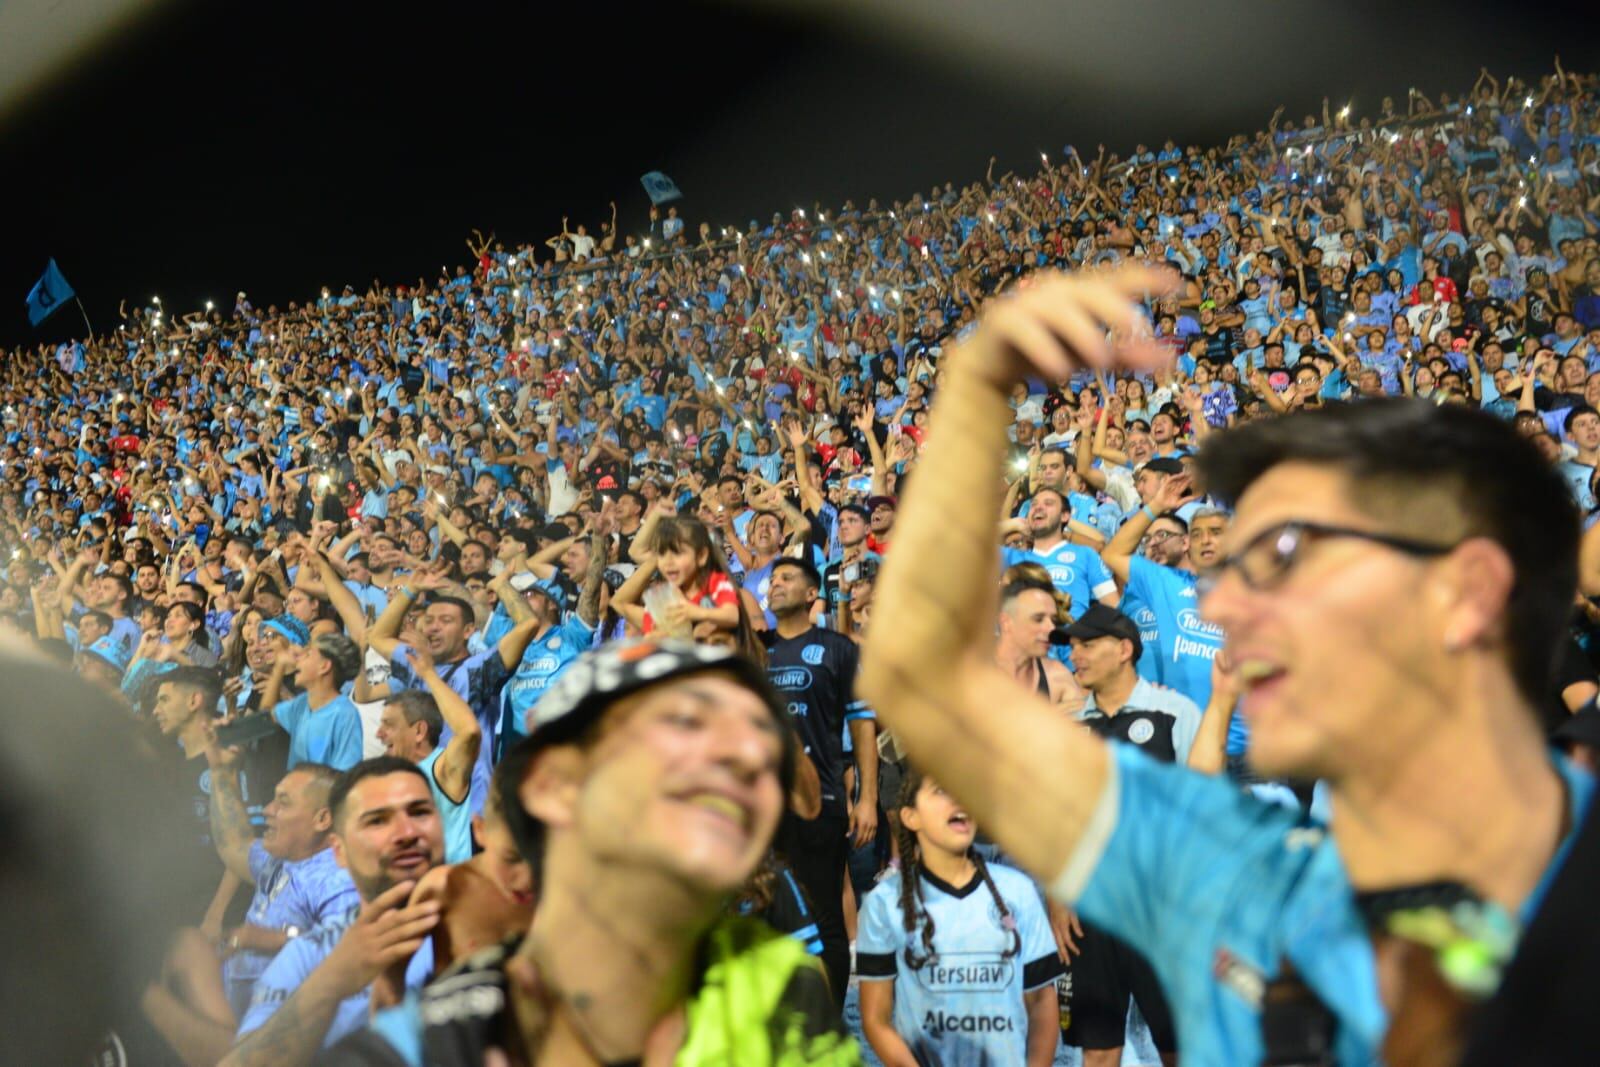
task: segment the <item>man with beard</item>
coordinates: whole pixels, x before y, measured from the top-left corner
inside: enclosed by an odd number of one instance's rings
[[[1188,548],[1188,523],[1175,512],[1163,512],[1150,522],[1139,544],[1139,551],[1147,560],[1167,568],[1177,568],[1186,560]],[[1137,663],[1138,673],[1144,678],[1155,680],[1159,678],[1159,659],[1158,644],[1160,631],[1154,610],[1132,591],[1125,588],[1118,608],[1139,626],[1142,650]]]
[[[1024,562],[1036,563],[1045,568],[1057,590],[1069,598],[1069,611],[1074,618],[1080,615],[1095,601],[1115,608],[1121,601],[1112,573],[1092,549],[1071,543],[1062,536],[1062,527],[1068,517],[1065,493],[1056,489],[1039,489],[1030,500],[1031,506],[1026,519],[1010,520],[1002,529],[1013,523],[1025,523],[1032,540],[1032,547],[1025,551],[1007,548],[1001,551],[1002,564],[1007,567]]]
[[[369,1014],[369,988],[380,979],[392,990],[420,986],[433,968],[428,938],[438,921],[441,905],[435,900],[407,903],[418,881],[443,860],[442,827],[425,774],[412,762],[387,756],[363,761],[340,776],[329,795],[335,859],[349,872],[362,904],[292,940],[262,973],[239,1029],[239,1041],[222,1062],[223,1067],[300,1067],[311,1062],[318,1049],[363,1026]]]

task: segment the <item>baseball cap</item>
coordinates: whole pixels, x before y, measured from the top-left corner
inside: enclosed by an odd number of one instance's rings
[[[537,591],[549,598],[557,608],[564,607],[567,601],[565,590],[555,576],[540,581],[532,573],[522,573],[513,577],[510,583],[517,592],[522,593]]]
[[[301,647],[308,646],[310,639],[309,629],[305,623],[293,616],[284,614],[260,622],[260,627],[279,634],[292,644]]]
[[[542,846],[542,825],[523,809],[518,792],[527,765],[541,748],[574,740],[597,721],[614,702],[647,687],[690,674],[715,670],[727,672],[762,700],[780,728],[784,748],[779,776],[785,797],[792,789],[798,750],[783,701],[779,700],[762,668],[724,648],[680,640],[642,637],[607,644],[579,655],[544,694],[528,715],[528,733],[509,750],[502,761],[510,766],[499,772],[502,806],[508,826],[521,851],[538,870]]]
[[[1142,653],[1142,640],[1138,626],[1130,617],[1115,609],[1095,602],[1077,619],[1061,630],[1066,637],[1087,640],[1108,636],[1129,640],[1133,646],[1133,660],[1137,660]]]
[[[129,661],[129,657],[121,642],[108,634],[97,639],[87,648],[81,650],[81,654],[95,656],[114,668],[120,673],[125,672]]]
[[[892,509],[896,508],[896,501],[894,497],[885,495],[869,496],[866,501],[866,507],[869,513],[876,510],[880,507],[888,507]]]
[[[772,690],[765,671],[727,649],[679,640],[646,637],[612,643],[580,655],[532,709],[529,723],[530,735],[522,743],[536,740],[540,746],[572,739],[599,718],[614,701],[655,683],[690,674],[714,669],[728,672],[763,700],[779,722],[787,725],[787,710]]]

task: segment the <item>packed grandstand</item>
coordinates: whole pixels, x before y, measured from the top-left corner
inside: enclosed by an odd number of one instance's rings
[[[582,651],[642,634],[688,636],[760,659],[806,722],[796,724],[817,780],[807,823],[837,827],[837,848],[805,846],[742,898],[821,957],[836,993],[894,961],[875,884],[903,885],[897,746],[849,689],[904,487],[915,480],[945,359],[977,326],[984,303],[1033,286],[1043,271],[1166,263],[1182,275],[1175,292],[1147,302],[1147,332],[1171,357],[1156,368],[1024,383],[1012,392],[1006,509],[994,519],[1006,577],[998,657],[1072,714],[1087,715],[1095,695],[1072,656],[1084,640],[1132,633],[1138,677],[1166,694],[1154,734],[1177,762],[1213,764],[1262,794],[1317,808],[1312,790],[1257,780],[1245,764],[1242,724],[1206,731],[1221,629],[1154,596],[1130,596],[1129,554],[1190,573],[1212,561],[1225,511],[1191,480],[1190,456],[1209,434],[1261,418],[1388,395],[1479,407],[1512,424],[1558,469],[1588,527],[1600,506],[1600,129],[1593,77],[1560,70],[1532,85],[1483,75],[1467,90],[1361,112],[1339,101],[1219,145],[1049,152],[1025,171],[933,186],[899,201],[789,207],[739,224],[651,208],[648,230],[625,234],[611,221],[519,245],[474,232],[464,264],[414,283],[328,286],[300,301],[187,310],[137,300],[108,334],[0,352],[4,437],[0,460],[0,625],[23,634],[196,754],[197,849],[248,887],[266,863],[246,842],[230,857],[217,772],[244,767],[238,811],[258,828],[278,821],[277,782],[300,764],[343,770],[383,753],[428,765],[432,787],[471,815],[496,810],[492,777]],[[296,991],[283,961],[319,917],[224,919],[231,897],[212,882],[193,908],[224,996],[151,995],[144,1020],[185,1062],[216,1061]],[[1580,596],[1547,719],[1552,730],[1595,697],[1600,609]],[[1070,915],[1022,916],[1028,997],[1071,957]],[[1171,1048],[1170,1021],[1135,986],[1130,1040]],[[489,845],[446,819],[444,858],[463,861]],[[353,901],[333,868],[316,874],[328,916]],[[1013,875],[1001,855],[988,889],[1005,919]],[[197,719],[173,708],[183,686],[221,703]],[[329,1045],[363,1024],[365,1002],[330,1026]],[[1031,631],[1019,606],[1033,593],[1046,604]],[[789,649],[796,624],[833,635]],[[408,690],[430,693],[432,712],[397,699]],[[825,671],[841,679],[838,693],[811,690]],[[1063,1006],[1066,1045],[1084,1046]]]

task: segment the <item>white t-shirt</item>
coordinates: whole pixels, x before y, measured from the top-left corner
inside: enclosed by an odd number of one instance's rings
[[[384,754],[384,745],[378,739],[376,734],[386,701],[381,700],[367,703],[354,702],[361,722],[363,758],[368,759]],[[363,668],[369,686],[380,686],[388,681],[391,671],[390,661],[370,647],[365,652]]]

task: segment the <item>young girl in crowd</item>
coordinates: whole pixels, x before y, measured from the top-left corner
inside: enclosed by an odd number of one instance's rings
[[[730,579],[726,561],[712,541],[707,527],[697,520],[680,517],[659,517],[660,512],[651,512],[656,524],[653,531],[643,531],[637,541],[647,544],[634,575],[617,591],[610,604],[638,631],[646,635],[660,629],[669,629],[686,638],[702,624],[709,623],[717,630],[735,631],[739,624],[739,592]],[[680,595],[666,607],[667,618],[657,620],[642,602],[644,593],[658,574]]]
[[[907,771],[900,787],[897,835],[901,868],[888,874],[866,898],[860,920],[856,958],[864,1036],[887,1067],[1016,1063],[1044,1067],[1052,1062],[1058,1041],[1059,1017],[1054,981],[1063,971],[1039,893],[1027,877],[1009,867],[988,864],[972,849],[976,831],[973,820],[937,783],[914,770]]]

